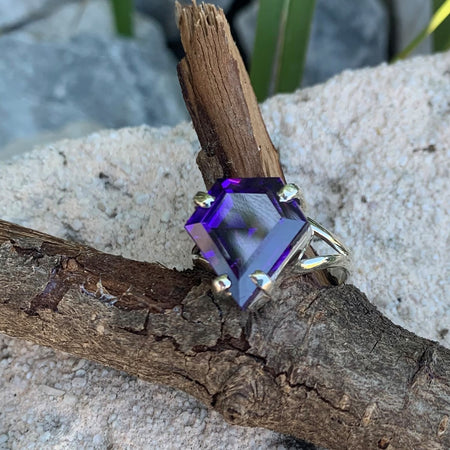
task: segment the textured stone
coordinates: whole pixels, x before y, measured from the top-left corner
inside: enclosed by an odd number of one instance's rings
[[[92,36],[81,35],[65,43],[30,43],[14,37],[6,36],[0,38],[0,96],[2,100],[0,104],[0,148],[19,138],[29,138],[41,133],[60,128],[71,122],[95,122],[104,127],[118,127],[146,123],[156,126],[176,124],[185,118],[186,114],[176,76],[175,60],[167,53],[159,33],[155,30],[152,46],[130,40],[108,39]]]
[[[52,8],[59,4],[64,3],[71,0],[21,0],[7,1],[4,0],[0,2],[0,31],[11,29],[19,27],[23,24],[44,16],[49,13]]]
[[[111,39],[116,37],[116,33],[112,8],[110,0],[67,1],[48,10],[46,15],[19,28],[14,34],[35,41],[47,41],[64,42],[80,34],[89,34]],[[158,22],[150,17],[135,12],[134,17],[134,24],[135,38],[146,41],[146,45],[150,42],[157,48],[163,49],[165,44],[162,38],[163,33]]]

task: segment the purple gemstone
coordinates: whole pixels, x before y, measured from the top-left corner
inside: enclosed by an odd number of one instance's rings
[[[284,186],[280,178],[219,179],[208,192],[216,198],[210,208],[197,207],[195,212],[187,222],[185,228],[199,248],[203,257],[207,259],[218,276],[226,273],[231,282],[231,294],[240,307],[245,309],[257,295],[259,290],[249,276],[258,269],[271,276],[288,257],[292,248],[308,228],[308,224],[296,200],[286,203],[280,203],[276,194]]]

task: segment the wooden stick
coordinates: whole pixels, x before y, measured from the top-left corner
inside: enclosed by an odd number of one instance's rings
[[[187,56],[179,63],[178,72],[184,98],[202,147],[198,160],[199,166],[208,189],[218,177],[279,177],[284,179],[277,151],[271,141],[260,112],[255,95],[241,57],[232,38],[228,23],[222,11],[209,4],[198,6],[183,7],[177,2],[177,9],[181,39]]]
[[[415,448],[448,449],[450,445],[448,423],[450,399],[450,351],[433,342],[420,338],[390,322],[353,286],[317,288],[294,274],[286,274],[275,291],[273,300],[257,313],[246,313],[239,310],[232,300],[219,302],[212,299],[208,278],[196,271],[175,272],[157,264],[137,262],[102,253],[91,248],[0,221],[0,332],[105,364],[147,380],[167,384],[186,391],[220,413],[231,423],[248,426],[265,427],[301,438],[330,449]]]
[[[261,115],[256,98],[243,62],[231,35],[229,26],[223,11],[210,4],[196,5],[194,0],[194,6],[182,6],[176,2],[181,38],[186,55],[178,65],[178,75],[184,99],[190,114],[202,148],[197,158],[197,163],[208,189],[218,177],[279,177],[285,181],[278,154],[270,138]],[[323,286],[331,285],[332,281],[326,272],[321,271],[307,276],[311,281]],[[316,253],[312,247],[308,247],[305,253],[306,257],[315,257]]]

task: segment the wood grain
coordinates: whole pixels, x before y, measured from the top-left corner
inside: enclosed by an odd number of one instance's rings
[[[202,150],[197,161],[208,189],[218,177],[277,177],[284,178],[277,151],[272,143],[264,123],[242,59],[232,38],[228,23],[222,10],[208,4],[187,7],[177,4],[177,8],[181,38],[187,56],[179,63],[178,70],[179,78],[185,100],[201,145]]]

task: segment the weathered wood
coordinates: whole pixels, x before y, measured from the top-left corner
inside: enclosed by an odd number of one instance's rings
[[[185,100],[201,145],[202,150],[197,161],[208,189],[218,177],[281,177],[284,181],[284,176],[279,162],[278,153],[272,143],[264,123],[242,59],[232,38],[228,23],[222,10],[208,4],[188,6],[177,5],[181,38],[187,56],[179,63],[178,70],[179,78]]]
[[[433,342],[420,338],[390,322],[353,286],[318,288],[288,271],[278,284],[273,300],[256,313],[243,313],[230,301],[217,302],[213,298],[205,275],[196,271],[175,272],[156,264],[131,261],[0,221],[0,332],[25,339],[114,367],[147,380],[164,383],[186,391],[222,414],[229,422],[241,425],[265,427],[301,438],[332,449],[413,449],[450,449],[448,419],[450,412],[450,351]]]

